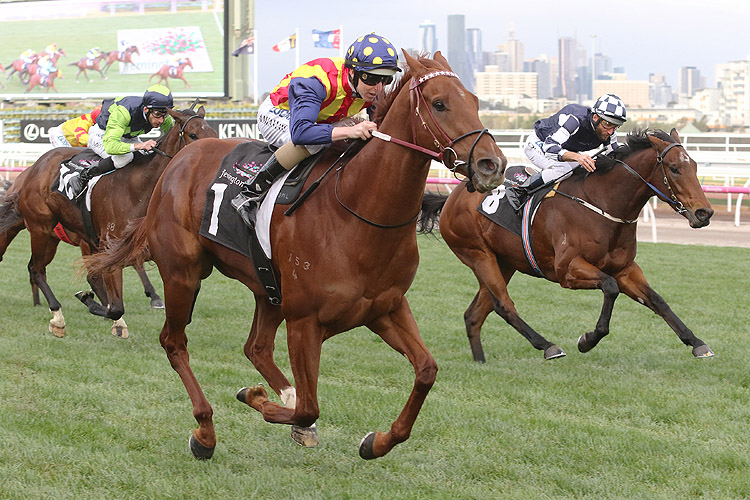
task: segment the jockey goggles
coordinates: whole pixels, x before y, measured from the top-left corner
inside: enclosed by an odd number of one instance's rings
[[[381,75],[363,72],[361,72],[360,76],[360,80],[364,83],[369,86],[375,86],[382,82],[384,86],[392,83],[395,78],[391,75]]]
[[[154,109],[150,108],[150,115],[151,115],[156,118],[165,118],[168,114],[166,109]]]

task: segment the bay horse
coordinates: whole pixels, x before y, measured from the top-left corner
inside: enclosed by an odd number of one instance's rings
[[[98,243],[86,231],[80,210],[62,194],[50,188],[59,174],[59,165],[83,149],[81,148],[53,148],[26,170],[28,174],[20,191],[6,197],[0,208],[0,257],[8,246],[6,232],[17,231],[22,223],[30,233],[32,254],[29,269],[33,282],[38,286],[48,303],[53,316],[50,322],[50,331],[57,336],[65,335],[65,323],[60,304],[47,283],[46,276],[46,264],[50,254],[51,234],[57,224],[61,223],[67,234],[76,234],[91,250],[98,249]],[[91,190],[91,206],[92,222],[98,239],[120,235],[129,221],[144,215],[154,186],[172,156],[186,145],[203,138],[214,138],[217,134],[204,119],[205,110],[202,106],[195,112],[196,101],[191,108],[182,111],[168,110],[176,123],[160,142],[159,150],[165,154],[155,154],[134,161],[126,167],[101,177]],[[113,320],[112,334],[125,339],[128,335],[127,326],[122,319],[122,271],[113,273],[101,274],[88,273],[87,279],[93,291],[77,297],[88,307],[90,312]],[[94,294],[100,298],[102,305],[94,301]]]
[[[612,158],[599,157],[595,173],[578,172],[560,184],[555,195],[544,199],[534,217],[531,232],[532,251],[541,272],[536,273],[526,255],[521,237],[493,222],[477,211],[483,195],[456,188],[450,195],[430,195],[425,197],[421,217],[422,232],[430,232],[434,227],[439,213],[440,235],[462,263],[470,267],[479,283],[479,290],[463,317],[474,361],[485,362],[481,339],[481,328],[489,313],[493,310],[549,359],[565,356],[564,351],[538,333],[520,317],[506,287],[515,272],[541,277],[571,289],[602,289],[604,302],[594,330],[581,335],[577,345],[580,352],[589,352],[608,333],[613,305],[619,293],[624,293],[662,317],[698,359],[713,356],[712,350],[679,319],[661,296],[653,290],[636,261],[636,224],[640,212],[653,194],[666,201],[696,229],[708,225],[714,212],[704,194],[696,175],[697,166],[681,144],[674,128],[669,135],[660,130],[631,132],[627,138],[627,146],[620,147]]]
[[[103,71],[99,67],[100,62],[108,56],[102,52],[98,56],[91,60],[84,56],[76,62],[67,64],[70,66],[74,66],[78,68],[78,72],[75,78],[77,84],[79,81],[79,76],[83,73],[84,77],[90,82],[94,81],[87,75],[87,70],[99,72],[103,80],[107,79]]]
[[[10,70],[7,75],[7,79],[10,79],[14,74],[18,74],[20,80],[25,85],[29,84],[31,76],[39,71],[37,62],[43,54],[41,54],[36,54],[32,56],[32,61],[28,64],[22,59],[17,59],[11,62],[8,66]],[[66,56],[65,52],[61,49],[59,49],[49,57],[55,65],[61,56]]]
[[[57,78],[62,78],[62,74],[61,70],[59,70],[50,73],[43,82],[43,75],[38,72],[30,75],[28,86],[24,93],[29,93],[34,87],[39,86],[46,88],[49,93],[50,88],[55,90],[55,92],[58,92],[54,85],[54,80]]]
[[[51,263],[55,256],[58,245],[62,241],[79,247],[83,256],[90,255],[92,252],[88,244],[75,233],[67,234],[59,223],[51,233],[45,261],[45,267]],[[155,309],[160,309],[164,307],[162,299],[151,282],[143,266],[136,266],[135,269],[141,281],[145,295],[149,298],[151,307]],[[5,197],[21,190],[25,178],[30,171],[26,168],[11,182],[0,178],[0,206]],[[21,230],[25,229],[25,224],[21,218],[16,225],[10,227],[0,235],[0,262],[9,245]],[[35,282],[32,274],[30,272],[30,280],[32,291],[32,301],[34,306],[40,306],[40,300],[39,289]]]
[[[169,65],[164,65],[155,73],[150,76],[149,83],[155,76],[159,77],[157,84],[163,82],[169,88],[168,79],[173,78],[183,80],[185,88],[190,86],[183,75],[186,67],[194,68],[190,59],[191,58],[185,58],[185,62],[180,63],[176,68]]]
[[[318,443],[313,425],[319,416],[317,386],[323,341],[363,324],[409,360],[415,370],[414,386],[403,409],[388,432],[371,432],[360,442],[359,455],[367,460],[383,456],[408,437],[436,376],[437,365],[423,342],[405,295],[415,276],[419,259],[416,235],[416,221],[432,158],[438,157],[470,178],[478,191],[486,192],[502,182],[506,159],[478,118],[478,99],[464,87],[439,51],[430,59],[416,59],[404,52],[408,70],[377,107],[375,119],[379,131],[392,140],[369,139],[358,152],[333,175],[323,178],[315,192],[290,216],[284,216],[284,207],[274,207],[270,235],[273,270],[280,280],[283,295],[280,306],[272,304],[248,257],[199,235],[201,219],[207,195],[222,160],[241,140],[203,140],[184,149],[173,160],[156,186],[145,218],[130,226],[123,237],[109,242],[108,249],[86,260],[90,271],[101,272],[149,260],[155,261],[164,282],[166,317],[159,341],[187,390],[198,426],[190,435],[190,450],[198,460],[212,457],[216,444],[212,409],[190,367],[185,328],[190,320],[201,282],[215,267],[226,276],[239,280],[253,292],[255,300],[254,318],[243,352],[286,406],[270,401],[263,385],[240,389],[236,398],[260,412],[267,422],[292,425],[292,438],[308,447]],[[289,357],[296,389],[272,360],[276,330],[285,319]],[[305,187],[317,182],[323,172],[337,165],[342,146],[335,142],[313,169]]]
[[[122,62],[124,67],[128,64],[130,64],[137,68],[137,64],[132,59],[133,54],[140,54],[138,47],[133,45],[122,51],[114,50],[105,54],[106,59],[103,70],[106,74],[110,67],[116,62]]]

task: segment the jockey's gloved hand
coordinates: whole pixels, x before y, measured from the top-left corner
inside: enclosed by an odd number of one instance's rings
[[[152,154],[155,153],[155,149],[149,150],[141,149],[143,150],[137,150],[137,152],[144,156],[147,156]]]

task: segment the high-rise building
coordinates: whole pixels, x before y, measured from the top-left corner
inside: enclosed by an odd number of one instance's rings
[[[553,96],[552,73],[551,65],[546,55],[542,55],[535,59],[525,61],[524,63],[523,72],[537,73],[537,97],[540,99],[548,99]]]
[[[470,28],[466,30],[466,42],[467,64],[469,79],[469,85],[465,84],[468,82],[462,80],[464,84],[470,91],[474,92],[476,80],[475,73],[484,71],[482,44],[482,34],[480,29],[476,28]]]
[[[448,25],[448,48],[447,59],[451,67],[461,80],[464,85],[468,88],[470,83],[473,83],[473,78],[468,70],[467,59],[466,40],[465,19],[465,15],[447,15]]]
[[[575,38],[567,37],[563,37],[558,40],[559,71],[555,94],[558,97],[564,97],[571,101],[575,101],[577,97],[578,91],[576,84],[576,77],[578,44]]]
[[[683,67],[680,69],[679,80],[679,92],[688,97],[693,96],[697,90],[705,87],[699,70],[694,67]]]
[[[508,39],[504,45],[504,51],[509,55],[510,63],[510,67],[509,71],[514,72],[519,72],[523,71],[524,61],[524,44],[519,40],[515,39],[515,34],[514,30],[510,30]]]
[[[421,54],[434,54],[438,49],[438,42],[436,32],[436,25],[429,20],[425,20],[422,24],[419,25],[419,35],[420,43],[418,49]]]
[[[750,55],[746,60],[741,60],[715,65],[715,73],[716,83],[721,92],[719,107],[723,123],[731,127],[745,127],[750,126]]]

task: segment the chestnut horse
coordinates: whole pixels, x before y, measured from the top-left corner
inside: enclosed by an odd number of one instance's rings
[[[140,54],[138,47],[133,45],[122,51],[111,51],[105,54],[106,60],[103,70],[106,73],[115,62],[123,62],[123,69],[128,64],[130,64],[137,68],[137,64],[133,62],[132,57],[133,54]]]
[[[62,227],[59,223],[50,235],[45,267],[53,260],[58,246],[61,241],[80,247],[83,256],[88,255],[92,253],[87,243],[83,241],[77,234],[57,233]],[[150,300],[151,308],[160,309],[164,307],[163,301],[150,281],[142,265],[134,268],[138,274],[144,288],[144,293]],[[26,169],[17,176],[12,183],[4,179],[0,179],[0,204],[5,197],[21,190],[25,178],[30,171]],[[10,243],[25,226],[22,218],[15,226],[9,228],[0,235],[0,247],[2,251],[0,255],[0,261],[2,261],[2,256]],[[30,273],[33,305],[36,306],[40,305],[39,289]]]
[[[680,143],[677,132],[673,128],[671,136],[660,130],[631,132],[628,136],[628,144],[619,148],[613,157],[597,158],[597,171],[588,175],[578,172],[557,186],[555,195],[544,199],[534,217],[531,232],[532,251],[540,272],[535,271],[526,255],[521,237],[496,224],[477,211],[483,196],[457,189],[448,196],[430,195],[425,197],[421,221],[423,233],[431,230],[441,209],[440,224],[441,236],[459,259],[473,271],[479,283],[479,290],[463,317],[474,360],[485,362],[480,336],[482,324],[493,309],[548,359],[564,356],[564,351],[531,328],[519,315],[508,293],[507,284],[516,271],[545,278],[569,289],[601,289],[604,295],[603,306],[594,330],[583,334],[578,341],[579,352],[589,352],[608,332],[614,301],[621,292],[647,307],[663,318],[684,344],[690,346],[695,357],[701,358],[713,356],[711,349],[678,318],[664,300],[649,285],[636,261],[636,223],[641,210],[653,194],[666,201],[696,229],[708,225],[714,212],[704,194],[696,175],[697,166]]]
[[[33,281],[43,293],[53,315],[49,330],[58,337],[65,334],[65,323],[60,304],[47,284],[46,271],[51,246],[53,228],[60,222],[68,234],[76,234],[91,250],[99,248],[86,231],[80,210],[62,194],[50,188],[59,174],[59,165],[83,149],[79,148],[55,148],[45,154],[31,167],[20,191],[7,197],[0,206],[0,257],[4,253],[9,243],[6,233],[19,230],[19,224],[24,224],[30,233],[32,254],[29,269]],[[184,146],[200,139],[216,137],[216,132],[204,121],[205,110],[201,106],[196,113],[193,109],[195,102],[191,108],[183,111],[169,110],[176,123],[160,142],[159,148],[165,155],[153,154],[145,159],[138,158],[128,166],[101,177],[91,190],[91,215],[97,238],[120,235],[129,221],[144,215],[154,186],[172,156]],[[122,320],[122,272],[101,275],[89,273],[87,279],[95,293],[106,306],[98,304],[93,298],[93,293],[82,294],[79,298],[93,314],[114,319],[112,334],[124,338],[128,336],[127,326]]]
[[[356,154],[318,184],[317,190],[289,217],[279,205],[273,211],[270,237],[274,271],[280,280],[283,295],[280,307],[271,304],[249,258],[198,235],[206,196],[222,160],[240,140],[206,140],[187,147],[175,157],[156,186],[146,217],[128,228],[124,237],[110,242],[108,249],[86,260],[92,271],[100,272],[149,260],[156,261],[165,286],[166,319],[159,340],[188,392],[198,426],[190,436],[190,449],[197,459],[211,458],[216,445],[213,412],[190,367],[185,330],[201,283],[214,269],[246,285],[255,295],[254,319],[243,352],[286,406],[270,401],[263,385],[240,389],[237,398],[261,413],[267,422],[292,425],[292,437],[307,447],[318,443],[313,425],[319,416],[317,389],[322,343],[332,336],[364,324],[412,363],[416,378],[406,405],[388,432],[369,433],[360,444],[359,455],[366,460],[382,456],[408,438],[423,403],[436,377],[437,365],[422,340],[405,295],[414,278],[418,263],[416,221],[432,158],[438,157],[471,177],[477,190],[485,192],[502,182],[506,159],[478,118],[478,99],[466,90],[439,51],[430,59],[416,59],[404,53],[409,69],[377,108],[376,122],[384,140],[371,138]],[[273,360],[274,341],[277,329],[284,319],[295,389]],[[307,182],[307,186],[322,177],[321,173],[338,163],[340,146],[333,146],[316,165]]]
[[[57,78],[62,78],[62,72],[59,70],[49,73],[46,79],[44,79],[42,74],[38,73],[38,72],[30,75],[28,86],[24,93],[29,93],[34,87],[39,86],[46,88],[49,93],[50,88],[55,90],[55,92],[58,92],[54,85],[54,80]]]
[[[163,82],[169,88],[168,79],[170,78],[174,78],[182,80],[186,87],[190,87],[183,75],[186,67],[194,68],[189,58],[185,58],[185,62],[180,63],[176,68],[169,65],[164,65],[155,73],[150,76],[149,83],[155,76],[159,77],[157,84]]]
[[[100,73],[102,79],[106,80],[107,78],[99,66],[100,62],[107,58],[107,54],[101,53],[98,56],[91,60],[86,57],[81,58],[77,62],[68,64],[68,66],[74,66],[78,68],[78,72],[75,78],[77,84],[80,76],[82,72],[84,76],[90,83],[94,81],[88,77],[87,70],[92,71],[96,71]]]

